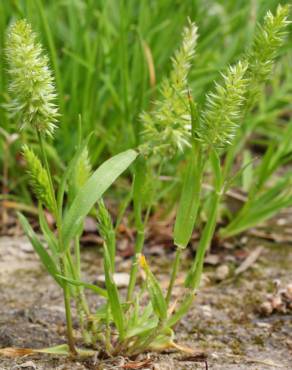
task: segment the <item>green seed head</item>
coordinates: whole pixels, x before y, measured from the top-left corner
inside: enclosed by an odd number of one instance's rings
[[[178,150],[183,150],[185,146],[190,146],[191,130],[191,118],[189,110],[187,77],[190,69],[192,60],[194,56],[197,37],[197,26],[189,21],[189,25],[183,30],[183,41],[180,49],[176,51],[172,60],[173,67],[169,77],[163,81],[161,89],[161,99],[154,102],[154,110],[149,113],[142,113],[141,118],[144,127],[143,134],[143,140],[147,147],[151,147],[152,151],[155,152],[172,155]]]
[[[39,159],[31,149],[27,145],[23,145],[23,155],[25,159],[27,167],[27,171],[29,176],[29,181],[33,191],[38,200],[46,206],[49,211],[54,212],[54,200],[53,194],[51,194],[49,179],[48,173],[43,167]]]
[[[247,73],[247,76],[249,80],[248,94],[247,98],[249,107],[252,107],[256,102],[261,90],[261,85],[267,81],[270,77],[277,54],[284,41],[288,24],[290,23],[287,18],[289,13],[289,6],[287,5],[283,6],[279,5],[274,16],[269,10],[265,17],[262,25],[258,25],[254,40],[250,50],[247,54],[247,60],[249,65]]]
[[[223,84],[218,84],[216,83],[214,91],[208,94],[206,103],[206,107],[201,116],[200,123],[197,135],[203,144],[212,146],[216,148],[221,148],[231,143],[236,132],[241,115],[246,92],[247,82],[244,76],[247,69],[247,63],[238,62],[235,66],[230,66],[223,78]]]
[[[36,40],[36,36],[32,31],[31,26],[24,20],[20,20],[11,25],[8,31],[6,42],[6,53],[8,64],[8,70],[10,78],[9,89],[9,93],[12,100],[6,105],[12,119],[16,119],[22,128],[30,125],[36,129],[41,133],[52,136],[54,131],[58,115],[58,110],[55,103],[56,95],[53,77],[48,65],[48,58],[43,53],[42,47]]]
[[[70,179],[70,195],[75,196],[80,188],[84,185],[91,175],[92,173],[92,169],[89,156],[88,148],[85,148],[79,158],[73,171],[72,175]]]

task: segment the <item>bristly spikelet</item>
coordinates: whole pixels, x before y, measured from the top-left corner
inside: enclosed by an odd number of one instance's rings
[[[21,128],[25,126],[31,125],[41,133],[52,136],[58,116],[58,111],[54,102],[56,98],[53,76],[48,66],[48,58],[43,53],[42,47],[36,40],[36,36],[33,32],[30,25],[24,20],[19,20],[10,26],[6,40],[6,53],[8,64],[8,72],[10,76],[9,91],[12,100],[7,104],[7,108],[12,118],[17,120]]]
[[[82,153],[79,159],[78,160],[76,167],[74,171],[74,182],[77,189],[84,185],[89,178],[92,172],[92,168],[90,162],[88,150],[89,149],[85,148]]]
[[[97,211],[98,228],[99,232],[102,238],[107,242],[109,232],[114,234],[113,226],[111,217],[102,199],[101,198],[98,202],[98,213]]]
[[[153,111],[149,113],[144,112],[141,116],[142,123],[144,128],[142,133],[143,137],[143,141],[147,143],[151,147],[154,152],[159,152],[164,151],[164,153],[172,155],[177,149],[182,150],[186,146],[190,146],[191,129],[191,119],[188,107],[187,86],[187,78],[191,65],[192,60],[194,56],[197,37],[197,26],[189,21],[189,25],[183,31],[183,40],[181,48],[177,50],[172,59],[172,64],[173,68],[168,79],[164,80],[160,91],[163,99],[155,101],[155,106]]]
[[[230,66],[225,76],[223,75],[223,85],[215,84],[215,91],[207,95],[206,107],[201,116],[199,129],[197,133],[198,138],[203,144],[212,146],[218,148],[222,148],[231,143],[237,129],[239,120],[241,116],[242,106],[244,102],[247,84],[246,78],[244,78],[247,68],[247,63],[238,62],[235,66]]]
[[[32,188],[38,200],[46,206],[49,211],[54,212],[54,200],[53,194],[51,194],[49,179],[48,173],[43,167],[39,159],[31,149],[27,145],[23,145],[23,154],[26,162],[28,175],[29,175],[29,181]]]
[[[279,5],[275,15],[268,11],[264,19],[263,25],[258,25],[255,37],[251,48],[247,55],[247,60],[249,65],[247,73],[247,76],[249,80],[248,95],[248,102],[249,108],[253,106],[261,89],[261,85],[269,79],[277,53],[283,42],[287,32],[286,29],[288,24],[290,23],[287,19],[289,12],[289,5],[283,6]]]
[[[69,192],[70,196],[73,199],[79,190],[86,182],[88,180],[92,173],[92,168],[90,162],[88,150],[86,147],[81,154],[73,170],[72,176],[70,178],[69,183],[70,181]]]

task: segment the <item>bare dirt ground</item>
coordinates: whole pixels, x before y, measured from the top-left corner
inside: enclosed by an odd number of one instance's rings
[[[258,313],[260,305],[267,300],[267,295],[275,290],[274,279],[278,280],[280,287],[292,282],[291,266],[292,262],[291,246],[278,243],[263,244],[263,240],[250,239],[243,249],[219,251],[209,257],[203,285],[192,310],[176,329],[178,343],[204,352],[208,358],[206,363],[199,358],[193,358],[183,353],[145,354],[140,356],[141,369],[212,369],[216,370],[243,369],[292,369],[292,310],[285,313],[277,312],[264,317]],[[65,322],[61,291],[44,271],[26,239],[2,237],[0,243],[0,347],[25,347],[40,348],[65,343]],[[0,357],[0,369],[39,369],[73,370],[96,369],[131,369],[131,363],[121,357],[104,362],[91,358],[84,361],[71,361],[64,357],[54,357],[46,355],[29,357],[9,358]],[[88,247],[83,250],[83,268],[86,272],[85,277],[90,282],[94,281],[100,268],[100,257],[96,247]],[[167,279],[163,271],[173,257],[170,252],[159,258],[159,266],[152,264],[155,273],[159,273],[162,283]],[[235,275],[234,272],[260,244],[259,255],[242,274]],[[127,260],[120,259],[119,270],[127,271],[128,265]]]

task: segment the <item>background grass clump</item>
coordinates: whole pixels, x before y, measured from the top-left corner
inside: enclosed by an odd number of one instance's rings
[[[6,64],[4,60],[4,37],[7,24],[18,18],[25,18],[30,22],[48,51],[50,61],[56,80],[56,87],[60,112],[60,124],[56,146],[47,145],[48,154],[57,174],[62,172],[64,164],[72,155],[78,142],[77,116],[81,117],[83,138],[93,131],[95,139],[89,148],[89,154],[92,164],[96,165],[109,156],[139,144],[141,127],[140,112],[149,110],[171,67],[170,58],[179,45],[181,32],[188,17],[196,22],[199,29],[199,41],[188,82],[198,104],[204,104],[205,94],[211,87],[213,82],[228,65],[234,63],[251,43],[257,21],[261,20],[268,10],[274,11],[278,4],[278,0],[260,1],[186,1],[182,2],[164,1],[82,1],[44,1],[40,0],[28,1],[17,0],[0,2],[0,55],[1,61],[0,66],[1,106],[11,103],[7,88]],[[244,142],[244,148],[255,142],[265,148],[271,141],[276,145],[284,138],[291,102],[291,42],[286,42],[279,52],[283,57],[275,67],[271,81],[251,115],[247,118],[256,129],[255,133]],[[0,153],[1,178],[5,184],[4,196],[15,199],[20,203],[31,203],[31,196],[27,188],[27,180],[18,155],[20,148],[19,140],[11,139],[16,130],[16,123],[9,118],[4,108],[0,108],[1,129],[0,142],[2,149]],[[169,194],[167,182],[162,196],[170,206],[176,199],[175,193]],[[177,155],[167,166],[168,174],[176,178]],[[21,134],[26,142],[34,145],[34,137],[29,131]],[[259,38],[257,45],[265,41]]]

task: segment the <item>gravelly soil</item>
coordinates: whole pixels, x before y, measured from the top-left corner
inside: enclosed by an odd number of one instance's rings
[[[192,348],[205,351],[208,356],[207,362],[209,369],[219,370],[238,369],[292,369],[292,314],[275,314],[262,318],[257,312],[260,303],[264,301],[266,294],[273,289],[273,279],[279,279],[282,285],[292,282],[291,268],[292,258],[291,247],[273,244],[265,246],[258,260],[239,277],[226,279],[219,283],[215,281],[214,267],[208,267],[205,281],[192,310],[177,328],[177,342]],[[2,237],[0,243],[0,347],[25,347],[40,348],[65,343],[64,310],[62,304],[62,294],[50,277],[46,275],[26,239],[11,239]],[[71,361],[63,357],[55,358],[44,355],[22,358],[0,358],[0,370],[5,369],[64,369],[123,369],[124,359],[120,358],[102,363],[90,358],[85,362]],[[206,369],[206,364],[202,362],[195,362],[184,354],[178,352],[163,354],[144,354],[141,359],[148,357],[152,360],[144,369]],[[84,268],[87,280],[93,281],[101,262],[96,249],[91,247],[83,251]],[[120,268],[127,271],[128,262],[122,262]],[[163,269],[158,268],[163,283],[164,278]],[[254,241],[249,248],[253,248],[260,242]],[[232,272],[232,258],[227,261]]]

